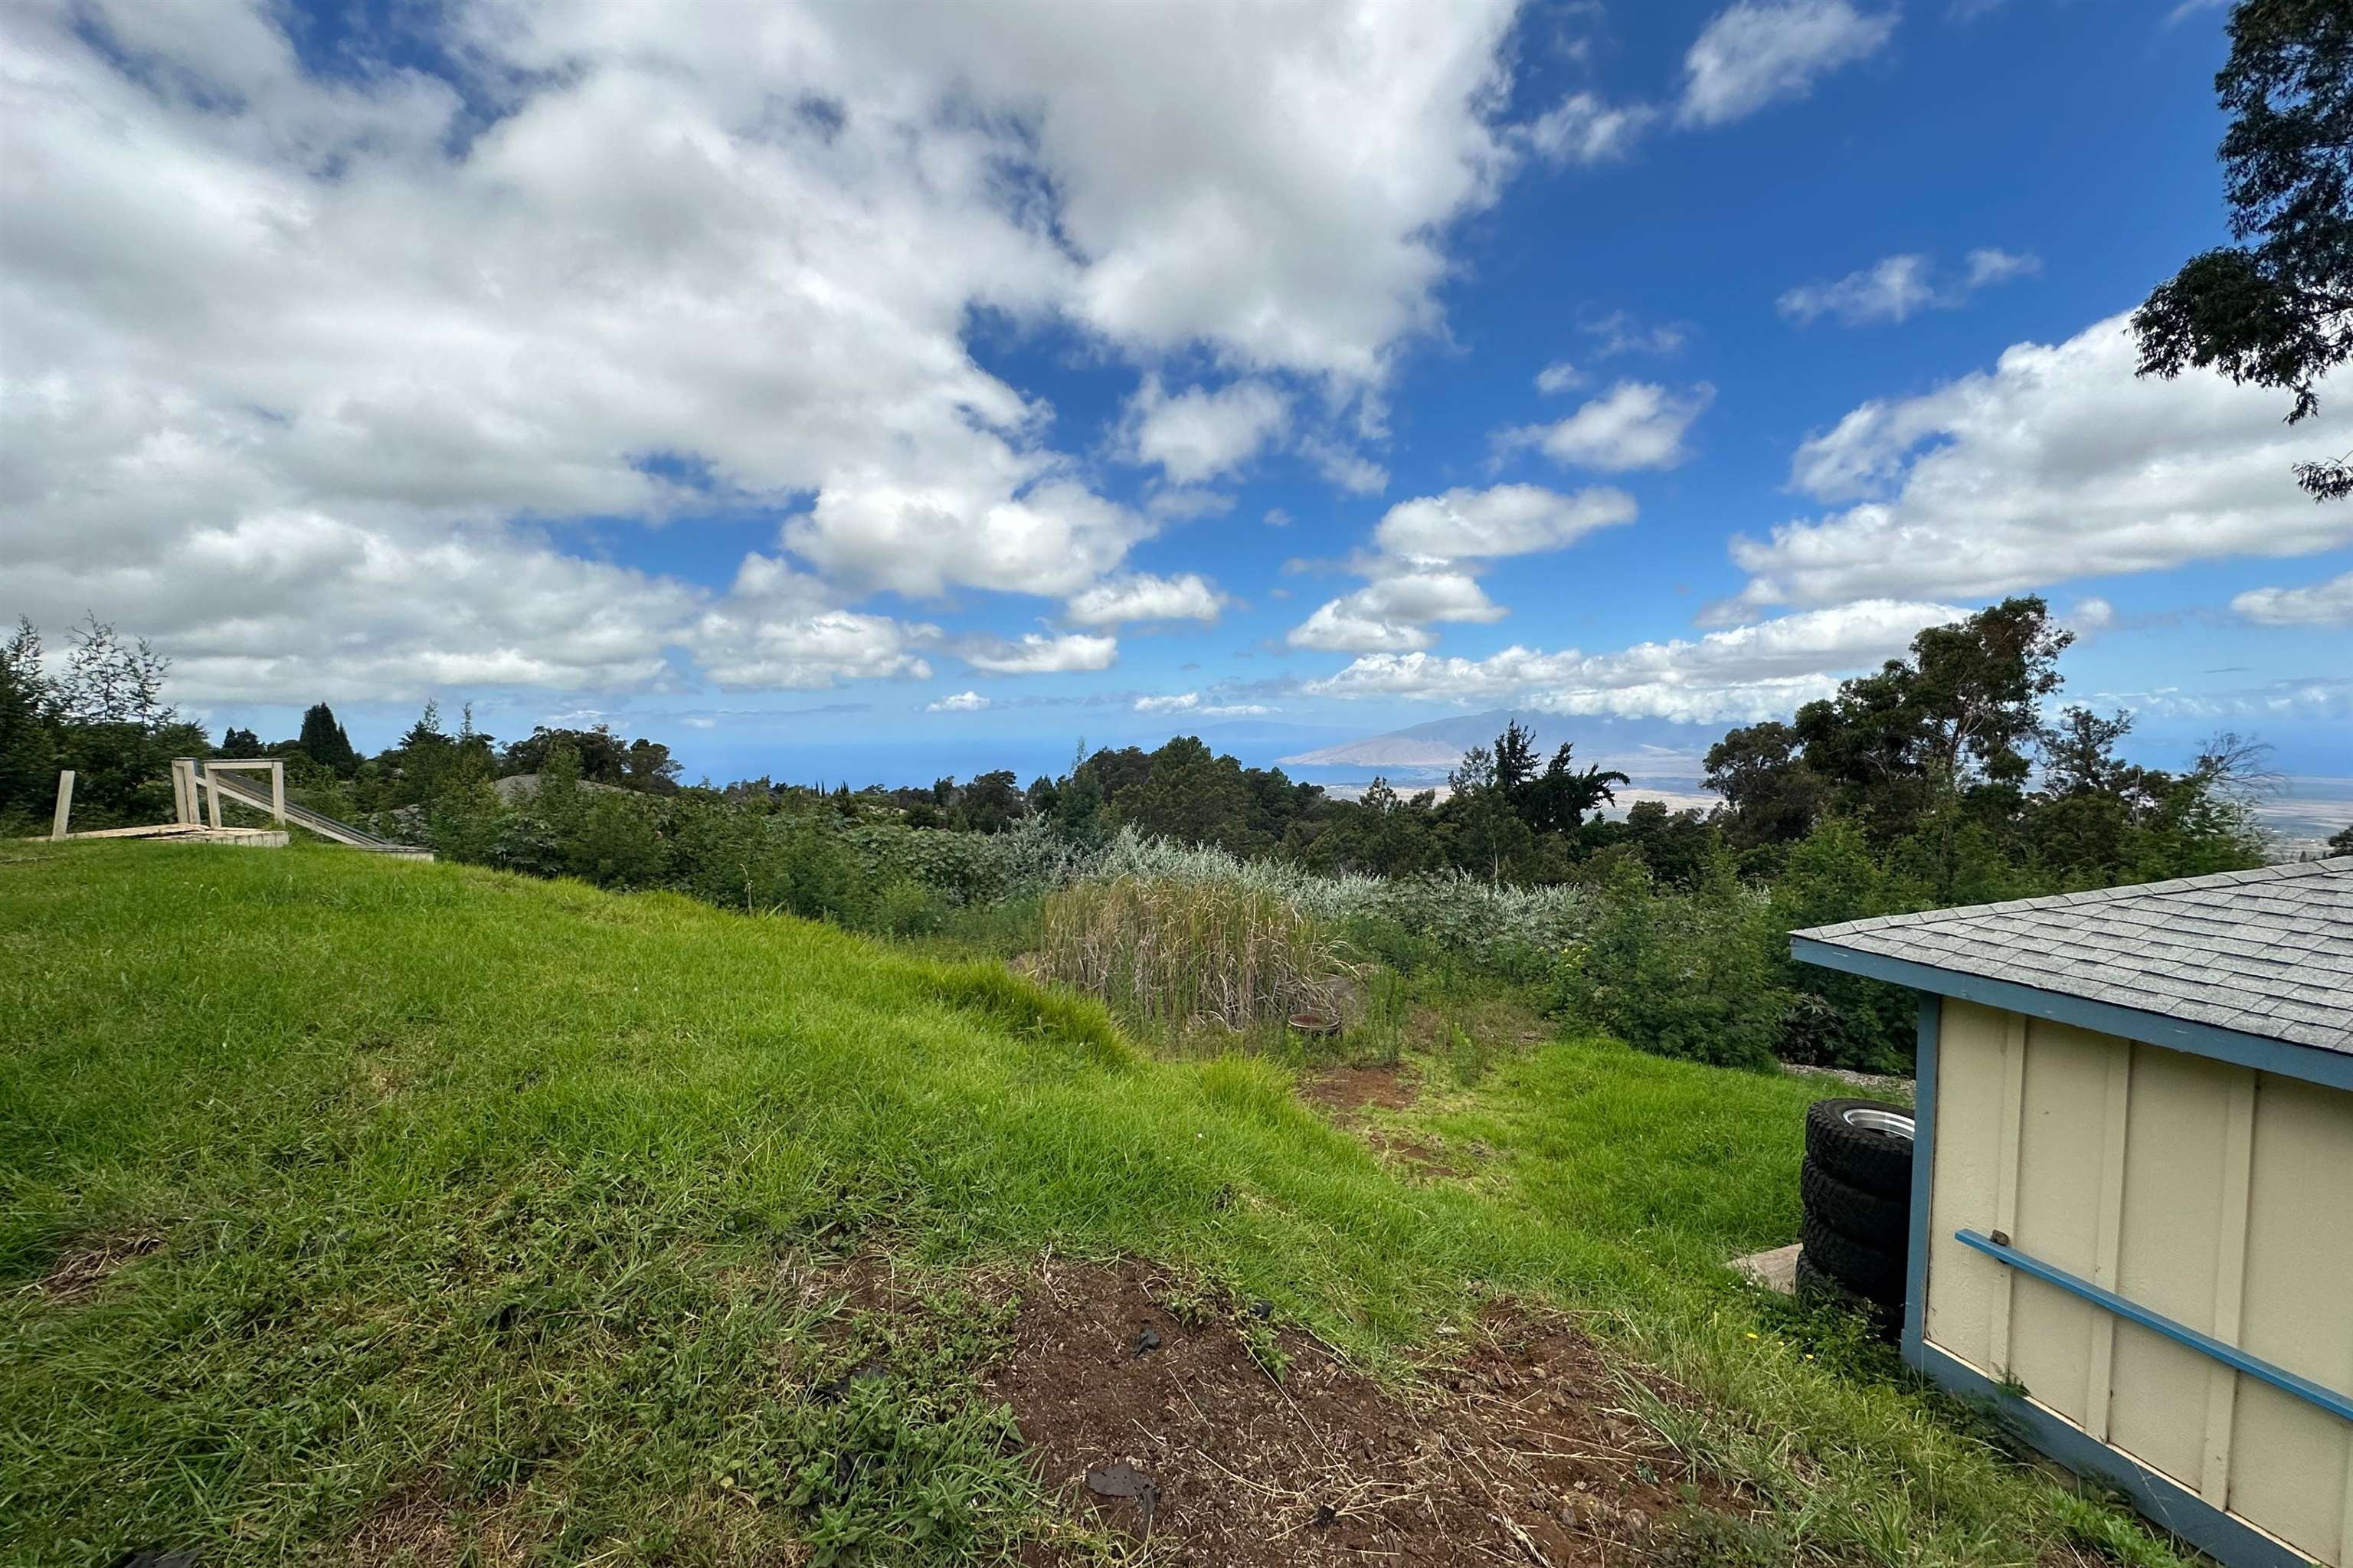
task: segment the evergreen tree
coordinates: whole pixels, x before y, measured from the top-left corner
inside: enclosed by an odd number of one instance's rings
[[[40,799],[55,786],[59,745],[58,703],[53,685],[43,671],[41,637],[29,620],[23,620],[6,644],[0,647],[0,823],[13,816],[27,821],[37,818]]]
[[[347,735],[326,703],[321,702],[305,710],[297,741],[298,749],[317,766],[341,777],[349,777],[357,771],[359,759]]]

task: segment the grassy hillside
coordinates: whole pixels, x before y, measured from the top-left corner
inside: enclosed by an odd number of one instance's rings
[[[1254,1298],[1391,1376],[1499,1295],[1576,1308],[1600,1340],[1696,1389],[1703,1405],[1652,1413],[1694,1463],[1749,1487],[1759,1510],[1743,1538],[1759,1560],[1942,1564],[2061,1562],[2094,1540],[2138,1563],[2173,1560],[2123,1518],[2010,1463],[1885,1357],[1735,1285],[1720,1261],[1794,1234],[1800,1115],[1819,1086],[1642,1057],[1604,1042],[1543,1044],[1390,1120],[1442,1144],[1461,1178],[1418,1176],[1299,1102],[1287,1072],[1247,1057],[1156,1061],[1124,1042],[1100,1011],[987,967],[935,963],[818,925],[340,852],[90,844],[0,848],[0,1558],[101,1564],[139,1545],[192,1549],[213,1564],[398,1557],[366,1543],[403,1501],[501,1508],[547,1561],[744,1561],[794,1545],[867,1549],[874,1563],[1000,1555],[1048,1513],[1002,1416],[972,1390],[999,1326],[977,1297],[865,1348],[898,1369],[886,1392],[838,1405],[785,1397],[788,1372],[840,1352],[824,1267],[851,1255],[897,1258],[953,1291],[963,1269],[1055,1255],[1149,1257]],[[743,1476],[804,1477],[746,1503]]]

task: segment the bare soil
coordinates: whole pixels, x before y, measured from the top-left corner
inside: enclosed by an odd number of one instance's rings
[[[1339,1117],[1371,1107],[1393,1109],[1406,1109],[1413,1104],[1419,1090],[1419,1080],[1398,1066],[1352,1065],[1329,1068],[1303,1082],[1300,1092],[1307,1100]]]
[[[1151,1561],[1196,1568],[1277,1568],[1289,1564],[1493,1563],[1589,1568],[1689,1561],[1675,1550],[1672,1517],[1694,1506],[1737,1512],[1739,1501],[1719,1487],[1686,1478],[1683,1466],[1624,1405],[1622,1385],[1597,1350],[1566,1319],[1497,1309],[1457,1360],[1432,1369],[1426,1386],[1409,1396],[1386,1388],[1306,1334],[1272,1326],[1243,1304],[1208,1313],[1168,1309],[1185,1299],[1166,1277],[1133,1261],[1120,1266],[1044,1266],[1025,1286],[1009,1361],[987,1374],[984,1386],[1012,1407],[1022,1436],[1076,1517],[1153,1545]],[[1040,1548],[1032,1562],[1055,1563],[1051,1548]],[[1283,1366],[1279,1383],[1262,1361]]]
[[[1327,1069],[1303,1082],[1299,1091],[1304,1099],[1323,1109],[1336,1124],[1356,1132],[1377,1152],[1407,1168],[1413,1174],[1430,1178],[1458,1179],[1466,1174],[1440,1146],[1423,1139],[1369,1124],[1361,1114],[1367,1107],[1398,1110],[1409,1107],[1418,1097],[1419,1082],[1398,1066],[1352,1065]]]

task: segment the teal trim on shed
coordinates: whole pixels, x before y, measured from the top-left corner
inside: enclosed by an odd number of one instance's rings
[[[1956,1231],[1955,1238],[1984,1255],[2229,1366],[2342,1419],[2353,1422],[2353,1398],[2292,1372],[2100,1287],[2068,1271],[2000,1244],[1973,1230]]]
[[[1905,1359],[1917,1367],[1925,1335],[1936,1122],[1937,1055],[1941,1017],[1941,998],[1924,991],[1920,997],[1914,1097],[1915,1131],[1905,1293],[1901,1343]]]
[[[2146,1517],[2231,1568],[2312,1568],[2311,1558],[2211,1504],[2167,1477],[2145,1466],[2026,1398],[2009,1393],[1963,1362],[1929,1344],[1906,1354],[1911,1363],[1956,1395],[1990,1408],[2037,1449],[2078,1474],[2105,1480],[2122,1489]]]

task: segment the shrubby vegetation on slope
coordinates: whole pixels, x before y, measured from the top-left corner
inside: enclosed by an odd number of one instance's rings
[[[2147,769],[2119,756],[2130,720],[2061,705],[2060,659],[2070,641],[2037,599],[2015,599],[1916,636],[1910,653],[1791,716],[1732,730],[1706,754],[1707,777],[1724,803],[1709,812],[1638,801],[1621,821],[1602,817],[1624,777],[1577,765],[1570,746],[1541,758],[1519,726],[1465,756],[1447,791],[1403,796],[1379,781],[1355,801],[1216,754],[1196,738],[1080,756],[1067,773],[1021,786],[1008,770],[921,789],[815,789],[759,780],[686,787],[662,744],[597,730],[542,730],[502,747],[463,717],[453,734],[432,705],[393,747],[361,758],[324,704],[306,715],[301,736],[273,745],[232,730],[222,755],[280,755],[305,802],[470,862],[618,889],[674,889],[727,908],[794,913],[902,937],[949,933],[1008,954],[1037,947],[1039,901],[1058,888],[1122,880],[1280,897],[1354,951],[1395,968],[1471,968],[1543,990],[1556,1006],[1650,1050],[1725,1064],[1800,1062],[1900,1070],[1913,1049],[1910,1007],[1883,987],[1795,967],[1785,951],[1789,929],[1861,916],[2258,864],[2263,851],[2242,801],[2259,750],[2222,736],[2186,772]],[[89,825],[162,816],[163,759],[205,749],[205,736],[160,704],[164,662],[93,622],[54,680],[26,627],[0,662],[0,824],[41,821],[54,767],[83,768]]]

